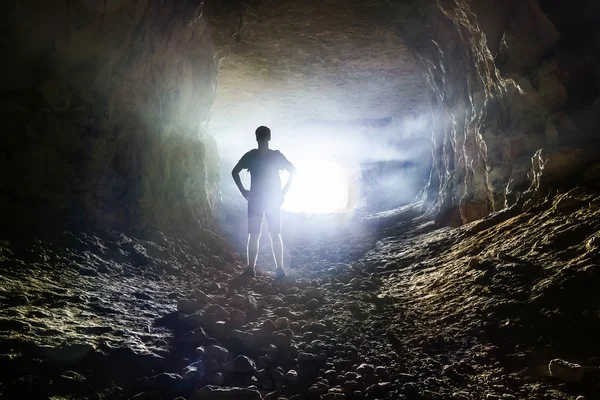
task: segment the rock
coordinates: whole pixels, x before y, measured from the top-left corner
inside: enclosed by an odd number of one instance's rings
[[[246,321],[246,315],[245,313],[241,311],[236,309],[229,313],[229,317],[232,323],[236,324],[237,325],[243,325]]]
[[[199,310],[201,306],[196,300],[182,299],[177,302],[177,310],[182,313],[186,314],[190,314],[194,313]]]
[[[301,362],[310,362],[319,361],[320,359],[320,357],[315,354],[311,353],[303,352],[299,352],[298,357],[298,361]]]
[[[281,332],[279,332],[275,334],[275,337],[277,345],[278,346],[283,347],[287,347],[291,346],[292,342],[292,338],[289,336]]]
[[[230,358],[230,354],[228,350],[221,346],[211,345],[204,347],[204,351],[205,357],[216,361],[220,363],[224,363],[228,362]]]
[[[281,395],[281,392],[279,391],[272,391],[274,392],[267,393],[264,398],[264,400],[279,400]]]
[[[308,390],[309,393],[315,395],[321,395],[327,393],[330,387],[327,383],[320,381],[311,386]]]
[[[268,319],[261,324],[260,328],[264,333],[269,334],[270,334],[276,330],[276,325],[272,320]]]
[[[230,313],[220,305],[217,305],[214,310],[213,312],[213,316],[218,320],[226,320],[230,318]]]
[[[266,356],[269,362],[271,362],[275,360],[277,356],[278,350],[277,346],[273,345],[269,345]]]
[[[263,398],[257,390],[237,387],[220,387],[208,385],[193,394],[188,400],[262,400]]]
[[[256,346],[257,342],[257,337],[253,333],[247,332],[240,330],[235,329],[231,331],[230,338],[231,339],[247,347],[252,348]]]
[[[313,310],[319,307],[320,305],[320,301],[315,298],[313,298],[305,303],[305,305],[306,309],[311,310]]]
[[[362,375],[371,375],[375,373],[375,368],[373,365],[365,363],[361,363],[356,369],[356,372]]]
[[[202,360],[193,363],[187,366],[182,370],[182,374],[184,379],[194,379],[198,377],[202,377],[205,373],[205,364]]]
[[[431,390],[427,390],[427,389],[421,392],[421,396],[423,399],[432,400],[442,400],[444,397],[439,393]]]
[[[245,308],[246,306],[246,310],[249,311],[256,312],[258,309],[258,305],[255,299],[254,298],[249,296],[249,297],[246,298],[244,305]]]
[[[334,384],[336,383],[338,374],[336,370],[332,369],[330,369],[325,371],[323,376],[327,379],[330,384]]]
[[[205,331],[200,327],[193,330],[187,332],[183,334],[182,339],[185,344],[190,345],[196,347],[202,344],[208,337]]]
[[[286,380],[292,383],[295,383],[298,379],[298,374],[296,370],[289,370],[286,374],[285,376]]]
[[[358,390],[360,390],[360,385],[357,381],[353,380],[346,380],[342,385],[342,386],[346,391],[348,393],[353,393]]]
[[[160,374],[150,377],[147,384],[152,389],[160,389],[158,390],[172,389],[176,385],[178,381],[182,380],[182,378],[179,374],[173,373],[160,373]]]
[[[370,395],[377,396],[384,395],[390,391],[391,387],[392,386],[390,382],[382,382],[374,384],[373,384],[368,387],[367,386],[366,393]]]
[[[486,394],[485,400],[502,400],[502,397],[500,395],[494,394]]]
[[[345,394],[340,392],[335,392],[329,391],[329,392],[322,395],[323,400],[344,400],[347,398]]]
[[[207,376],[206,379],[207,383],[208,383],[212,385],[220,386],[224,384],[225,380],[224,375],[220,372],[216,372]]]
[[[358,380],[359,376],[360,376],[359,374],[355,372],[350,371],[343,375],[346,380]]]
[[[42,346],[39,348],[43,354],[50,363],[61,365],[72,365],[82,360],[95,351],[95,347],[90,344],[67,344],[59,347]]]
[[[273,370],[272,376],[278,386],[280,386],[284,384],[286,379],[285,376],[286,376],[285,372],[282,367],[278,367]]]
[[[387,367],[381,366],[379,366],[375,368],[375,372],[379,378],[386,381],[389,379],[390,375],[389,371],[388,371]]]
[[[584,367],[575,363],[571,363],[561,359],[552,359],[549,364],[549,371],[551,375],[562,381],[572,383],[578,382],[582,380],[584,376],[585,372]]]
[[[224,371],[235,373],[253,373],[257,370],[255,362],[246,356],[240,355],[222,367]]]
[[[238,294],[235,294],[230,300],[230,305],[233,307],[243,307],[246,301],[246,297],[242,295]]]
[[[275,322],[275,328],[276,330],[280,330],[285,329],[289,327],[289,318],[285,317],[280,317],[282,318],[278,318]]]
[[[318,299],[323,297],[323,293],[321,289],[318,288],[313,286],[310,286],[305,288],[304,295],[308,298],[306,299],[318,298]]]
[[[212,292],[219,293],[223,292],[223,288],[221,284],[215,281],[213,281],[209,287],[208,290]]]
[[[275,315],[285,317],[289,317],[293,316],[293,315],[290,308],[288,307],[279,307],[275,309],[274,308],[273,312]]]

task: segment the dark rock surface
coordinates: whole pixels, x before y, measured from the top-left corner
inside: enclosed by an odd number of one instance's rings
[[[599,195],[581,188],[537,204],[537,212],[484,220],[455,230],[435,229],[434,222],[414,215],[419,206],[373,217],[361,228],[332,228],[288,241],[293,257],[286,281],[275,281],[266,261],[255,280],[236,278],[244,269],[231,255],[157,234],[154,240],[140,240],[109,231],[67,232],[37,240],[4,240],[0,248],[1,282],[0,342],[2,346],[0,392],[8,398],[32,398],[67,395],[71,398],[217,398],[426,399],[539,398],[570,399],[597,394],[600,364],[594,339],[600,332],[597,261],[600,202]],[[177,312],[177,304],[186,298],[196,306]],[[349,256],[360,242],[365,250],[360,256]],[[231,320],[238,310],[246,315],[245,322]],[[144,263],[133,253],[145,251]],[[319,307],[306,307],[314,299]],[[326,244],[324,252],[315,243]]]
[[[211,34],[198,2],[165,2],[156,0],[96,1],[10,0],[2,3],[3,24],[2,39],[5,60],[0,67],[0,120],[3,127],[3,139],[0,149],[0,204],[4,211],[3,224],[11,222],[16,226],[53,223],[58,219],[70,218],[128,231],[150,229],[183,231],[208,226],[218,198],[217,147],[204,128],[214,97],[217,68]]]

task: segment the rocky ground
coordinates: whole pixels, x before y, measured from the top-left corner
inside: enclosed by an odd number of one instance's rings
[[[275,282],[267,255],[261,256],[262,269],[252,282],[236,278],[243,269],[240,255],[215,244],[191,243],[157,233],[141,240],[120,233],[94,230],[57,231],[36,238],[8,236],[0,244],[0,371],[0,397],[31,399],[261,399],[600,399],[600,276],[598,263],[600,243],[600,195],[579,188],[542,202],[528,212],[517,214],[509,210],[457,229],[438,229],[413,206],[350,221],[327,220],[311,233],[298,229],[288,236],[289,277]]]

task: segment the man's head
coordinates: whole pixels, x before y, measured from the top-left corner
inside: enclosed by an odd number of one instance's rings
[[[255,133],[257,142],[267,142],[271,140],[271,131],[268,127],[264,126],[261,126],[256,129]]]

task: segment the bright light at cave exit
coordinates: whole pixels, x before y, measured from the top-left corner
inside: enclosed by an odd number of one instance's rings
[[[310,160],[291,160],[297,169],[296,178],[284,201],[283,209],[289,212],[323,214],[345,212],[348,200],[348,183],[346,175],[342,167],[333,161],[317,159]],[[289,175],[286,171],[281,174],[282,182],[286,183]]]

